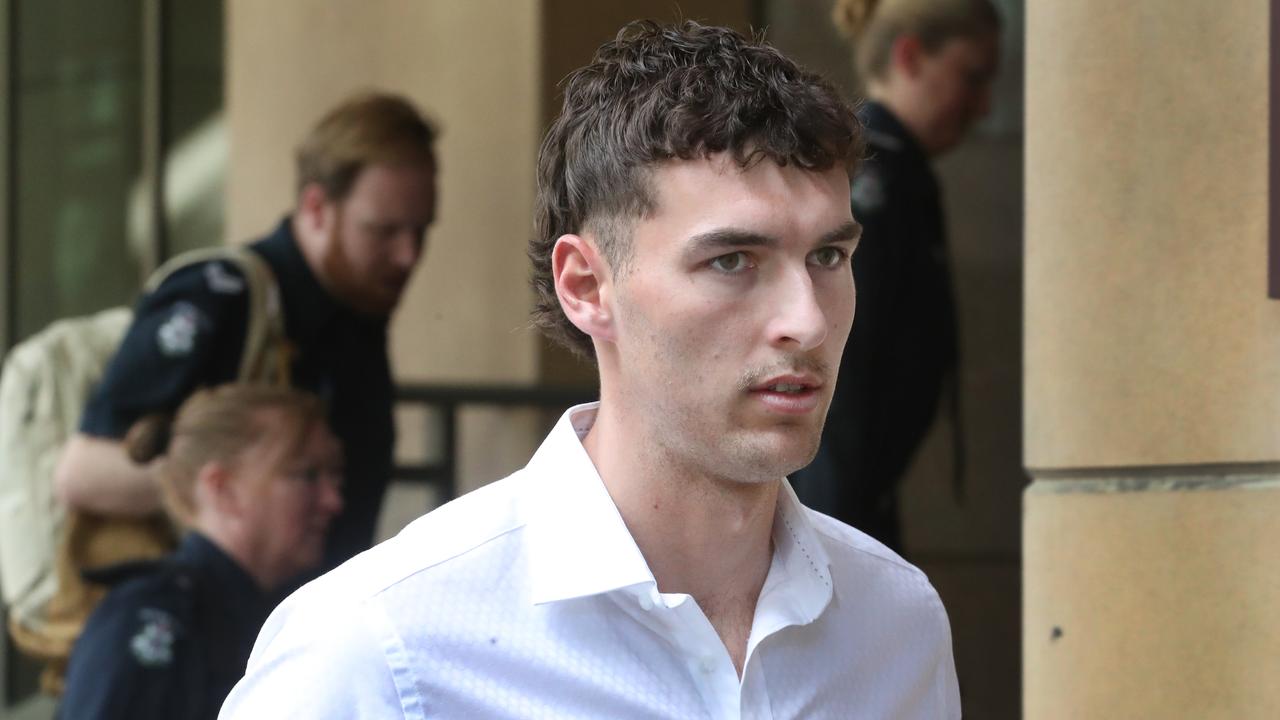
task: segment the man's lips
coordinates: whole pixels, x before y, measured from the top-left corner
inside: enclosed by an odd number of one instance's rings
[[[821,398],[822,381],[814,375],[801,374],[776,376],[752,385],[749,389],[750,394],[757,399],[770,411],[786,415],[802,415],[812,412],[818,408]]]
[[[753,384],[749,389],[753,392],[775,391],[780,392],[800,392],[815,391],[823,386],[822,380],[815,375],[804,373],[802,374],[793,374],[777,375]]]

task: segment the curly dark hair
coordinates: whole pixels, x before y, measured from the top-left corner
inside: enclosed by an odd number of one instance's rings
[[[625,273],[629,257],[631,225],[655,210],[655,196],[649,184],[649,170],[663,161],[699,159],[727,151],[744,170],[763,159],[821,172],[841,165],[851,172],[863,149],[860,128],[853,109],[824,78],[806,71],[758,37],[748,38],[729,28],[705,26],[691,20],[670,27],[646,20],[625,25],[614,39],[599,48],[591,63],[565,78],[563,109],[551,126],[540,148],[534,237],[529,248],[536,299],[533,320],[547,335],[585,358],[594,357],[592,340],[569,322],[559,304],[551,271],[551,252],[560,235],[593,232],[613,272]]]

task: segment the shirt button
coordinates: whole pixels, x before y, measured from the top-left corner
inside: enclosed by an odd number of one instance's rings
[[[654,606],[654,601],[648,593],[640,595],[639,602],[640,607],[646,612],[652,610]]]
[[[716,669],[716,659],[710,656],[706,656],[701,659],[699,664],[702,672],[708,674],[713,673]]]

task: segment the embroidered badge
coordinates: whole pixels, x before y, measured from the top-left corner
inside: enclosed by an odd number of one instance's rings
[[[232,295],[242,293],[245,287],[244,279],[228,271],[222,262],[209,262],[204,267],[204,274],[209,287],[215,293]]]
[[[878,211],[884,206],[886,195],[883,180],[877,170],[868,168],[854,178],[851,188],[851,200],[856,215],[873,213]]]
[[[178,302],[173,308],[169,317],[157,330],[157,341],[159,348],[164,355],[171,357],[179,357],[187,355],[193,350],[198,332],[203,319],[201,311],[192,304],[185,302]]]
[[[130,643],[131,652],[140,664],[147,667],[160,667],[169,665],[173,660],[173,652],[177,623],[169,613],[151,608],[143,608],[138,612],[142,625],[138,633],[131,638]]]

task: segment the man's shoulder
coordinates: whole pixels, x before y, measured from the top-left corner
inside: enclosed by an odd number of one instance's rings
[[[137,342],[147,346],[153,339],[162,355],[179,359],[198,349],[201,338],[219,336],[221,327],[235,325],[238,334],[243,332],[249,307],[249,284],[240,265],[228,256],[220,256],[215,253],[202,253],[190,259],[179,258],[173,266],[164,268],[149,280],[148,286],[137,302],[133,322],[123,341],[122,349],[132,350]]]
[[[941,605],[937,594],[924,572],[879,541],[849,525],[817,511],[806,508],[809,520],[821,540],[831,562],[832,579],[837,591],[856,592],[861,595],[874,595],[891,601],[941,610]]]
[[[235,303],[247,295],[247,283],[240,265],[230,258],[205,253],[189,258],[180,258],[181,262],[161,269],[159,274],[149,278],[147,287],[141,297],[139,311],[151,305],[166,305],[178,300],[196,301],[202,304],[221,305]]]
[[[461,571],[470,573],[476,570],[474,566],[485,562],[485,548],[511,540],[526,524],[522,500],[529,476],[523,470],[461,496],[413,521],[394,537],[354,557],[332,571],[302,588],[297,594],[300,600],[359,605],[404,584],[410,584],[417,588],[446,580],[451,574]]]

